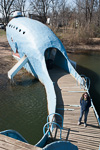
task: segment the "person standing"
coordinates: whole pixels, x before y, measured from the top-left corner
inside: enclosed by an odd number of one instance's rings
[[[84,113],[84,127],[88,126],[86,125],[87,121],[88,111],[89,113],[89,107],[91,106],[91,102],[90,97],[86,91],[85,93],[83,93],[81,98],[80,99],[80,104],[81,108],[80,111],[80,115],[78,123],[79,126],[81,123],[81,121]]]

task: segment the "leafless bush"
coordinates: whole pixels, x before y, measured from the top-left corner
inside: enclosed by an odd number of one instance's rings
[[[59,30],[54,30],[54,31],[58,37],[58,39],[59,37],[61,41],[66,41],[68,45],[77,45],[82,43],[85,44],[93,44],[93,38],[94,38],[96,33],[95,32],[95,28],[93,26],[87,25],[83,27],[79,27],[75,29],[76,28],[66,28],[66,33],[65,31],[64,33],[62,28]]]

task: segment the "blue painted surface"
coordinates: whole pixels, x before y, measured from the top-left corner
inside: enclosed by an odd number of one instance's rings
[[[51,142],[53,143],[49,144],[42,149],[44,150],[78,150],[78,147],[74,145],[67,141],[58,141],[54,142]]]
[[[19,17],[12,19],[8,24],[6,29],[7,37],[9,43],[11,47],[14,52],[18,51],[21,59],[25,54],[27,56],[28,60],[28,62],[24,67],[43,83],[44,86],[46,91],[48,104],[48,110],[49,114],[55,113],[56,111],[56,96],[54,88],[54,85],[48,73],[48,72],[45,60],[45,52],[49,51],[48,52],[48,57],[49,59],[51,49],[56,49],[56,53],[53,63],[61,67],[74,76],[79,82],[81,81],[81,77],[79,75],[73,67],[70,62],[66,53],[66,51],[64,47],[61,42],[51,30],[45,25],[35,20],[30,19],[25,17]],[[52,122],[52,117],[54,116],[50,116],[49,119],[50,122]]]
[[[42,148],[43,148],[48,140],[49,139],[48,134],[49,131],[47,131],[40,141],[34,146],[36,146]]]
[[[4,130],[6,131],[1,131],[0,134],[2,134],[10,137],[21,141],[27,143],[28,143],[26,139],[20,134],[16,131],[14,130]]]

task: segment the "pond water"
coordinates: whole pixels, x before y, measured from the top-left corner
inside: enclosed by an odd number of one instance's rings
[[[14,85],[11,85],[10,80],[9,82],[6,75],[2,77],[0,74],[0,81],[1,85],[0,88],[0,131],[11,129],[18,131],[28,142],[32,144],[36,144],[41,138],[43,134],[43,126],[46,122],[47,110],[47,103],[45,91],[44,87],[39,81],[35,79],[29,74],[28,73],[25,77],[23,76],[21,80],[16,80],[16,81]]]
[[[91,83],[90,90],[90,94],[94,104],[100,118],[100,52],[95,52],[97,53],[85,54],[68,54],[68,56],[69,58],[77,63],[77,65],[76,69],[80,75],[83,74],[90,78]]]

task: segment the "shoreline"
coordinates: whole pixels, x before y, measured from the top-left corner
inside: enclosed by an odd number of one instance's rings
[[[88,44],[90,45],[82,44],[82,43],[78,45],[70,45],[72,46],[67,45],[67,42],[66,41],[62,41],[61,39],[61,41],[65,48],[67,53],[82,54],[87,54],[100,53],[100,38],[99,40],[95,38],[94,40],[94,44]],[[2,35],[1,37],[0,35],[0,46],[1,48],[1,44],[6,50],[6,46],[8,50],[9,49],[10,51],[11,47],[10,48],[9,44],[7,40],[6,35]]]
[[[80,49],[76,48],[78,49],[72,48],[67,48],[66,52],[68,53],[75,54],[90,54],[90,55],[95,53],[99,54],[97,53],[100,53],[100,50],[96,49]]]
[[[66,50],[68,54],[69,53],[73,53],[80,54],[80,53],[85,54],[98,53],[99,52],[100,54],[100,46],[95,45],[95,46],[92,47],[92,46],[85,45],[81,46],[77,45],[79,46],[67,46]]]
[[[68,54],[69,53],[74,53],[79,54],[77,53],[81,54],[79,53],[85,54],[87,54],[96,53],[94,52],[99,53],[100,51],[100,38],[93,38],[92,41],[93,39],[93,43],[89,44],[80,43],[75,45],[76,44],[72,45],[67,45],[67,41],[65,40],[61,40]]]

